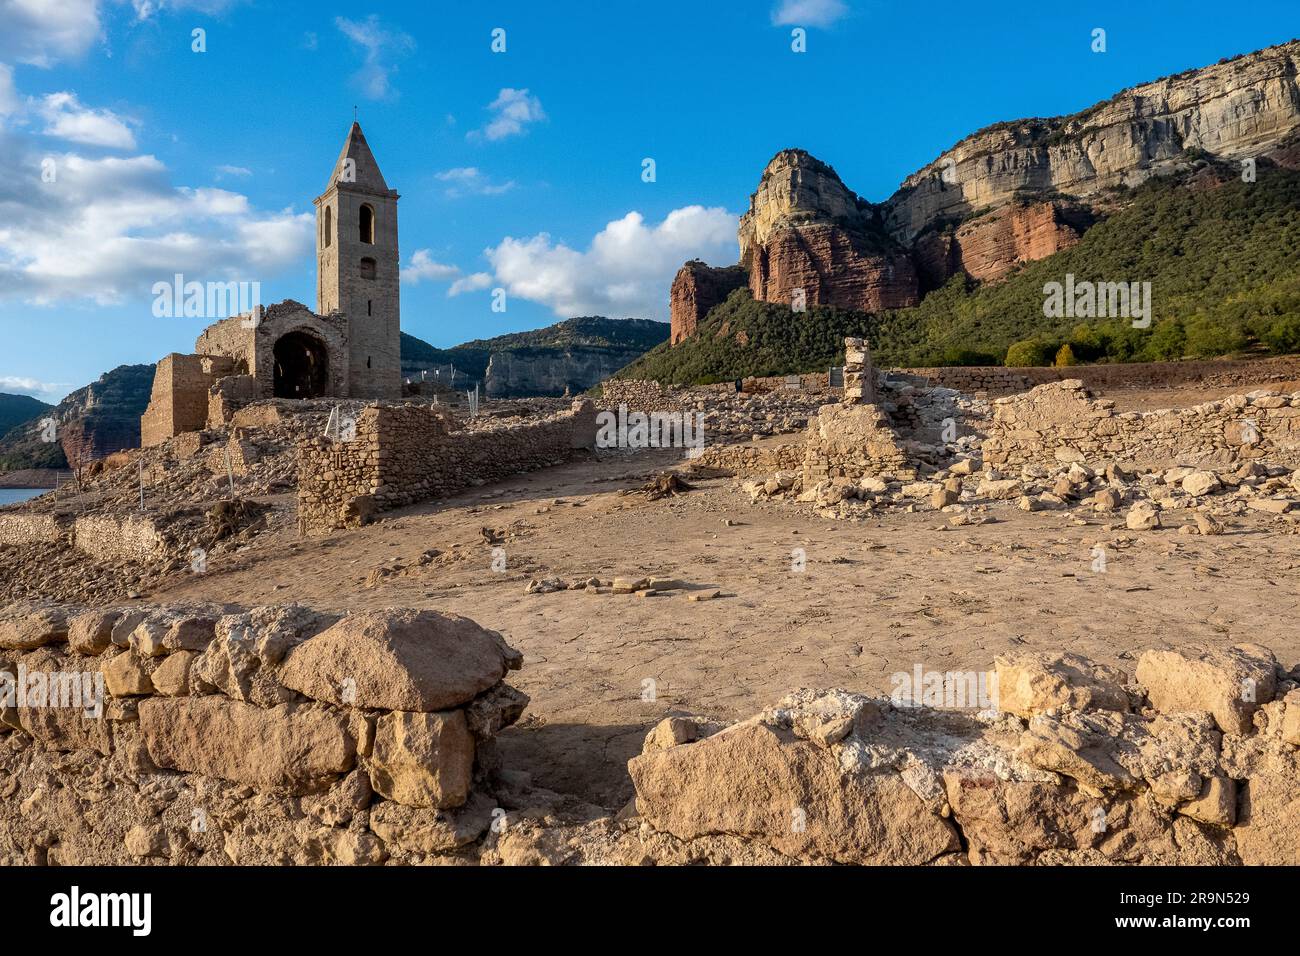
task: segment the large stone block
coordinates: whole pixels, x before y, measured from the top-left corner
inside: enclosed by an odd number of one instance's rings
[[[461,710],[438,713],[395,712],[383,715],[377,722],[373,750],[369,763],[372,784],[375,790],[387,798],[408,806],[445,808],[461,806],[468,797],[474,758],[474,741]]]
[[[160,767],[206,774],[258,787],[284,787],[299,793],[313,789],[352,769],[356,759],[356,742],[342,716],[312,705],[282,705],[267,709],[217,696],[163,699],[151,698],[139,704],[139,719],[150,758]]]
[[[699,742],[640,755],[629,762],[639,814],[657,828],[687,840],[719,833],[756,839],[789,856],[820,858],[842,863],[875,864],[923,864],[960,847],[953,827],[928,809],[920,797],[896,774],[844,774],[832,751],[765,724],[754,722],[740,725]]]
[[[1227,649],[1147,651],[1140,657],[1136,672],[1137,680],[1146,690],[1152,706],[1160,712],[1209,711],[1222,731],[1230,733],[1246,733],[1252,728],[1252,716],[1259,705],[1270,702],[1273,698],[1276,684],[1276,660],[1269,650],[1258,645],[1242,644]]]

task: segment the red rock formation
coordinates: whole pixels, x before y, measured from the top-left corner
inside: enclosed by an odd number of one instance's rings
[[[1003,277],[1020,264],[1044,258],[1075,244],[1091,222],[1091,216],[1081,208],[1044,202],[1023,206],[1009,206],[966,223],[957,230],[956,239],[962,268],[975,279],[982,281],[995,281]]]
[[[918,299],[915,268],[904,250],[884,232],[876,209],[847,189],[833,169],[802,150],[783,150],[769,162],[739,227],[742,264],[748,269],[750,289],[756,299],[791,305],[799,289],[807,305],[826,304],[867,311],[915,305]]]
[[[697,259],[687,262],[677,273],[670,291],[671,344],[675,345],[686,338],[695,334],[698,325],[712,308],[725,300],[732,291],[745,285],[747,280],[744,269],[739,265],[722,268],[711,267]]]
[[[806,305],[831,305],[870,312],[914,305],[918,302],[916,272],[909,257],[902,250],[878,251],[863,237],[833,224],[813,224],[774,231],[766,245],[755,248],[750,264],[750,289],[756,299],[791,305],[798,290],[802,288]]]
[[[1084,206],[1046,201],[1026,205],[1008,206],[964,223],[954,232],[929,231],[918,237],[913,252],[923,292],[937,288],[958,272],[964,272],[978,281],[991,282],[1003,278],[1018,265],[1044,258],[1075,244],[1093,221],[1093,216]]]

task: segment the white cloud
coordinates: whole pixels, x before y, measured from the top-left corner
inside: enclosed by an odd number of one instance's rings
[[[138,22],[149,19],[164,9],[181,10],[191,10],[204,15],[219,16],[243,2],[243,0],[131,0]]]
[[[54,182],[41,181],[41,154],[21,155],[12,140],[0,143],[0,153],[18,156],[19,175],[0,180],[0,298],[39,304],[83,300],[105,305],[146,298],[155,281],[169,281],[176,271],[196,281],[264,281],[283,270],[300,265],[313,249],[314,217],[309,213],[256,210],[245,196],[221,189],[172,186],[166,166],[154,156],[87,158],[74,153],[54,155]]]
[[[81,56],[101,34],[98,0],[0,0],[0,60],[18,62],[47,68],[60,59]]]
[[[400,281],[416,284],[423,280],[440,281],[453,278],[460,274],[460,269],[453,265],[438,263],[432,259],[430,249],[419,249],[413,253],[407,265],[400,270]]]
[[[337,16],[334,23],[345,36],[364,51],[364,64],[353,77],[365,96],[375,99],[383,99],[396,92],[391,86],[390,77],[397,70],[396,61],[416,48],[414,39],[401,31],[384,26],[376,15],[372,15],[364,21],[356,21]]]
[[[110,110],[90,108],[82,105],[75,94],[70,92],[61,92],[46,95],[35,107],[45,121],[44,134],[75,143],[121,149],[134,149],[136,145],[134,135],[125,121]]]
[[[546,119],[540,100],[526,89],[507,88],[500,89],[496,99],[487,107],[494,115],[484,128],[467,134],[468,138],[485,138],[491,142],[524,133],[527,126]]]
[[[773,24],[778,25],[828,27],[848,13],[848,6],[841,0],[782,0],[772,14]]]
[[[674,275],[684,261],[696,257],[715,262],[733,262],[738,256],[736,241],[737,217],[721,208],[707,208],[696,205],[673,210],[658,225],[647,225],[642,215],[635,211],[609,223],[595,236],[585,253],[553,240],[545,232],[524,240],[508,237],[485,253],[493,268],[495,280],[513,296],[544,304],[561,317],[596,314],[618,317],[664,318],[667,313],[668,290]]]
[[[20,101],[13,80],[13,69],[9,66],[0,62],[0,118],[6,117],[18,110]]]
[[[252,176],[252,171],[245,167],[224,164],[216,167],[216,171],[219,177],[231,177],[244,178]]]
[[[516,184],[513,180],[497,183],[475,167],[459,167],[436,173],[435,178],[448,184],[445,191],[447,196],[454,198],[467,194],[478,195],[498,195],[513,189]]]
[[[44,400],[65,394],[72,387],[63,383],[46,383],[28,377],[4,375],[0,375],[0,392],[11,394],[20,394]]]
[[[459,279],[452,283],[447,292],[448,298],[471,292],[488,288],[492,283],[492,276],[485,272],[477,272]]]

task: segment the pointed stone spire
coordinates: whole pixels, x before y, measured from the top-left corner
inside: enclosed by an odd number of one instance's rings
[[[389,189],[374,156],[369,147],[359,124],[354,120],[333,171],[327,190],[336,183],[355,186],[367,191],[387,193]]]

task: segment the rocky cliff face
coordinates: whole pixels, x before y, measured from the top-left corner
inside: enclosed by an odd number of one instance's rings
[[[102,457],[120,449],[140,447],[140,417],[149,401],[154,373],[153,364],[119,366],[88,385],[71,393],[48,413],[57,421],[55,443],[43,441],[40,418],[13,430],[0,441],[0,469],[11,470],[37,467],[66,468],[70,459],[83,460]]]
[[[739,265],[722,268],[711,267],[697,259],[688,262],[678,271],[670,291],[671,344],[675,344],[694,334],[698,324],[713,307],[724,301],[731,292],[747,284],[748,278],[744,268]]]
[[[826,304],[870,312],[915,305],[919,297],[961,272],[983,282],[998,281],[1022,263],[1040,260],[1074,244],[1101,214],[1123,204],[1114,187],[1137,185],[1151,176],[1182,172],[1206,155],[1232,163],[1265,155],[1283,165],[1300,161],[1300,40],[1138,86],[1072,116],[1000,123],[973,134],[908,178],[891,198],[877,207],[853,194],[830,166],[799,149],[782,150],[769,162],[738,228],[742,264],[755,299],[791,305],[800,289],[808,305]],[[674,344],[689,336],[705,313],[698,295],[690,299],[690,278],[679,273],[674,285]]]
[[[910,176],[884,205],[884,217],[893,236],[908,244],[936,220],[964,218],[974,211],[1008,205],[1019,191],[1058,192],[1086,200],[1112,187],[1137,184],[1150,177],[1187,166],[1190,150],[1202,150],[1217,157],[1234,160],[1257,156],[1300,127],[1300,40],[1125,90],[1110,100],[1070,116],[998,124],[975,133],[938,157],[934,163]]]
[[[568,349],[518,349],[495,352],[490,357],[484,380],[488,398],[511,397],[559,396],[565,393],[578,394],[608,377],[643,354],[641,349],[575,348]]]
[[[780,151],[765,169],[748,211],[741,217],[738,238],[753,297],[764,301],[794,303],[801,289],[804,302],[868,311],[914,305],[917,300],[916,274],[908,254],[883,231],[876,209],[847,189],[831,167],[800,149]]]
[[[955,229],[927,231],[918,238],[912,250],[923,292],[941,286],[950,276],[962,271],[979,281],[997,281],[1021,264],[1044,258],[1075,244],[1096,218],[1086,206],[1063,202],[1040,202],[1008,206],[976,218]]]

